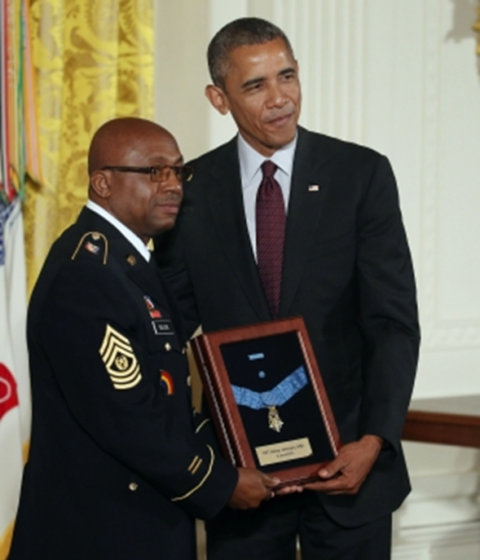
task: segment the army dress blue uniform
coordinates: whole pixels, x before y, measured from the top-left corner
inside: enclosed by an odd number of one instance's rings
[[[25,471],[10,560],[47,558],[51,560],[100,559],[195,559],[194,517],[210,518],[225,506],[237,482],[237,471],[216,454],[209,442],[207,422],[196,422],[192,413],[187,365],[180,317],[158,270],[142,256],[119,230],[95,212],[85,207],[76,223],[64,233],[52,248],[33,293],[28,315],[28,332],[33,402],[33,424],[30,456]]]

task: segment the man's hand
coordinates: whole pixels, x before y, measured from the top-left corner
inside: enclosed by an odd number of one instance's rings
[[[278,489],[274,489],[275,495],[278,496],[283,496],[295,493],[299,493],[303,492],[304,486],[296,485],[292,485],[288,486],[284,486]]]
[[[255,469],[249,468],[238,468],[239,478],[235,489],[228,503],[229,506],[236,509],[248,509],[258,507],[262,501],[273,497],[274,495],[272,488],[278,484],[279,480],[268,476]]]
[[[334,495],[337,494],[356,494],[365,480],[377,458],[381,450],[383,443],[382,438],[372,435],[367,435],[358,441],[347,444],[340,449],[336,458],[326,466],[319,470],[318,474],[321,481],[310,483],[305,485],[305,489],[319,491]]]

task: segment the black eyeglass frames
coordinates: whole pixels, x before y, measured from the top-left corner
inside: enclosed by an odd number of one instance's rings
[[[193,168],[189,166],[173,166],[165,165],[163,166],[137,167],[129,166],[105,166],[100,169],[105,170],[110,170],[125,173],[134,173],[149,174],[151,181],[160,183],[168,181],[172,173],[174,173],[177,179],[183,182],[187,182],[191,180],[193,176]]]

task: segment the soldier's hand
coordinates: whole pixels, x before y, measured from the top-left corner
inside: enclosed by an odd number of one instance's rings
[[[255,469],[249,468],[238,468],[239,478],[235,489],[229,501],[229,506],[236,509],[248,509],[258,507],[262,501],[273,497],[274,495],[272,488],[278,484],[279,480],[268,476]]]

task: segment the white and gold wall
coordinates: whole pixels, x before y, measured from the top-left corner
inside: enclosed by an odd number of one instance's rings
[[[368,145],[389,156],[397,174],[402,206],[416,268],[423,339],[415,396],[420,398],[480,393],[480,79],[476,51],[477,0],[194,0],[164,0],[155,2],[156,39],[155,118],[175,134],[187,159],[228,140],[236,131],[230,119],[213,113],[202,93],[208,80],[205,52],[210,37],[227,21],[250,14],[271,19],[288,33],[299,61],[304,100],[301,124],[311,129]],[[414,491],[395,517],[394,560],[480,560],[480,451],[435,445],[406,444]]]

